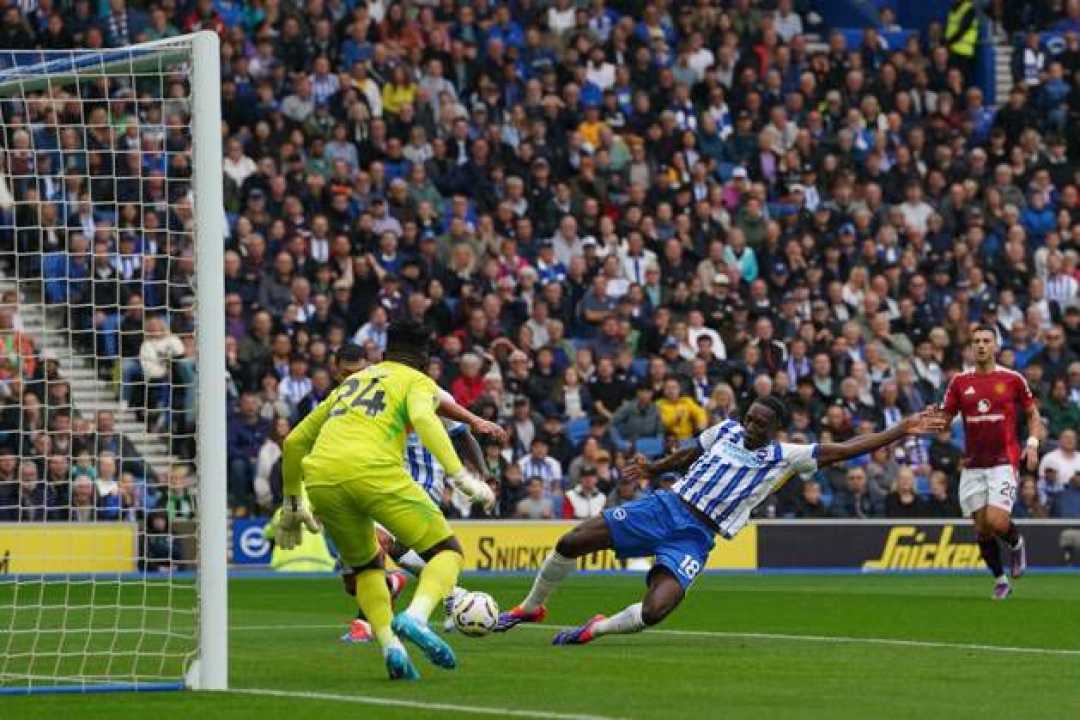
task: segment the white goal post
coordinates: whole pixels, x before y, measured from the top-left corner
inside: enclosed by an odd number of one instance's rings
[[[0,694],[228,688],[226,445],[227,439],[223,253],[226,228],[222,192],[220,45],[216,33],[206,31],[122,48],[0,52]]]

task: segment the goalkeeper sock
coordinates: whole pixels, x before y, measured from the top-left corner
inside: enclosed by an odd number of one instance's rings
[[[528,612],[534,611],[545,603],[547,598],[554,590],[577,566],[577,561],[563,556],[556,551],[553,552],[546,558],[539,572],[529,593],[521,605],[524,610]]]
[[[592,632],[597,636],[611,634],[628,634],[640,632],[645,629],[646,625],[642,617],[642,603],[639,602],[629,606],[618,613],[596,624]]]
[[[457,552],[449,550],[443,550],[430,559],[420,575],[418,587],[406,612],[411,617],[420,622],[426,623],[436,605],[453,591],[464,562],[463,556]]]
[[[390,594],[385,581],[385,572],[381,569],[367,569],[356,574],[356,597],[360,608],[370,625],[373,633],[384,649],[402,645],[391,629],[392,613]]]
[[[395,563],[416,577],[420,576],[427,564],[420,555],[411,549],[407,549],[400,557],[394,558]]]

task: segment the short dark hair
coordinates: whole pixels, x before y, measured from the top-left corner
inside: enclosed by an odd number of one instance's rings
[[[429,346],[432,334],[430,328],[420,322],[410,319],[404,319],[391,322],[387,332],[386,353],[391,353],[415,356],[426,360],[429,353]]]
[[[769,395],[757,398],[754,402],[758,403],[768,408],[774,415],[780,427],[786,427],[788,420],[788,411],[786,406],[776,395]]]
[[[984,323],[978,323],[971,328],[971,338],[974,338],[975,333],[983,332],[990,333],[997,340],[997,332],[991,325]]]
[[[354,343],[348,343],[341,346],[336,353],[336,358],[339,363],[343,362],[356,363],[362,361],[365,356],[364,350],[361,346]]]

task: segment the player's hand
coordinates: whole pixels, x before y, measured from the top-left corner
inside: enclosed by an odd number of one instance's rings
[[[452,485],[466,496],[474,503],[479,504],[489,513],[494,507],[495,503],[495,494],[491,487],[479,479],[470,471],[463,469],[457,473],[448,477]]]
[[[631,463],[626,466],[623,471],[623,476],[635,483],[640,483],[642,479],[650,481],[652,474],[647,460],[643,455],[639,454],[634,457]]]
[[[906,417],[902,422],[905,433],[909,435],[935,434],[947,428],[947,421],[943,413],[937,407],[930,407],[913,415]]]
[[[313,515],[300,496],[286,496],[282,508],[281,516],[275,539],[277,544],[287,551],[301,545],[304,528],[313,533],[321,532],[321,526],[318,521]]]
[[[479,418],[472,424],[471,429],[479,435],[494,437],[499,443],[504,444],[507,442],[509,436],[505,429],[496,423]]]
[[[1023,456],[1026,466],[1029,471],[1034,472],[1038,470],[1039,460],[1038,445],[1027,445],[1023,452]]]

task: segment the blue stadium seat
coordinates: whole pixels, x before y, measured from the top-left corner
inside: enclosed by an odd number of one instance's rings
[[[663,454],[664,446],[663,438],[659,436],[650,436],[648,437],[642,437],[637,439],[635,445],[636,450],[650,459],[658,457]]]
[[[590,425],[590,420],[586,417],[569,420],[565,425],[565,431],[572,444],[576,446],[582,443],[589,431]]]

